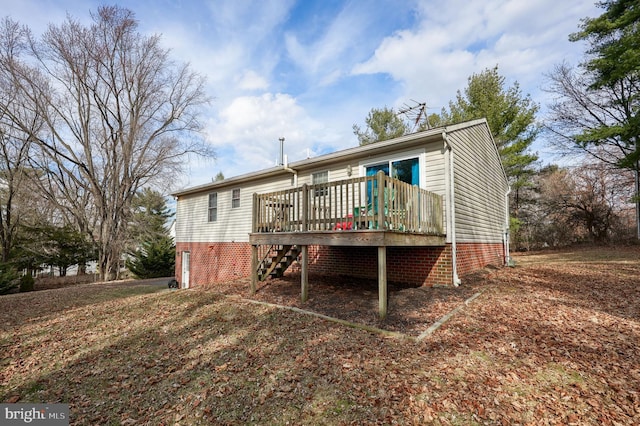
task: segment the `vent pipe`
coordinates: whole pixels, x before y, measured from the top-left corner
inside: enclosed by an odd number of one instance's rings
[[[284,165],[284,143],[285,139],[284,137],[280,137],[279,139],[280,143],[279,165],[282,166]]]

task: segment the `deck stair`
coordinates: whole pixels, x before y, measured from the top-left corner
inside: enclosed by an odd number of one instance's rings
[[[258,280],[262,281],[266,280],[269,276],[277,278],[282,277],[284,273],[297,258],[301,251],[299,247],[295,245],[273,245],[259,264],[257,272]]]

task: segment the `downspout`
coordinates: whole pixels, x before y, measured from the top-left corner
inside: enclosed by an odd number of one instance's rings
[[[510,251],[510,224],[509,201],[509,196],[512,190],[509,185],[505,194],[505,211],[506,209],[505,215],[506,219],[504,236],[503,237],[503,242],[505,254],[504,259],[504,266],[508,266],[511,264]]]
[[[293,169],[288,167],[288,156],[284,155],[282,167],[283,167],[283,170],[287,171],[293,174],[294,176],[294,185],[293,183],[294,188],[298,186],[298,173],[297,171]]]
[[[449,142],[446,130],[443,130],[442,135],[445,147],[448,153],[448,170],[449,168],[448,178],[449,178],[446,204],[447,214],[447,220],[451,242],[453,286],[457,287],[462,283],[458,276],[457,269],[457,255],[455,225],[455,202],[454,179],[454,153],[453,148]]]

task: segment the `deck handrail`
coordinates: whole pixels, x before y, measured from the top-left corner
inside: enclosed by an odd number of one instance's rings
[[[260,194],[253,194],[252,233],[270,232],[304,232],[354,230],[378,230],[417,233],[431,235],[444,235],[443,226],[443,197],[439,195],[385,175],[382,171],[373,176],[367,176],[311,185],[305,184],[300,187]]]

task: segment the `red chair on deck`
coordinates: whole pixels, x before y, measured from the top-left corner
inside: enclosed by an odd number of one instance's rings
[[[335,230],[352,230],[353,228],[353,216],[352,214],[348,214],[346,219],[351,219],[351,221],[339,222],[335,224],[334,229]]]

